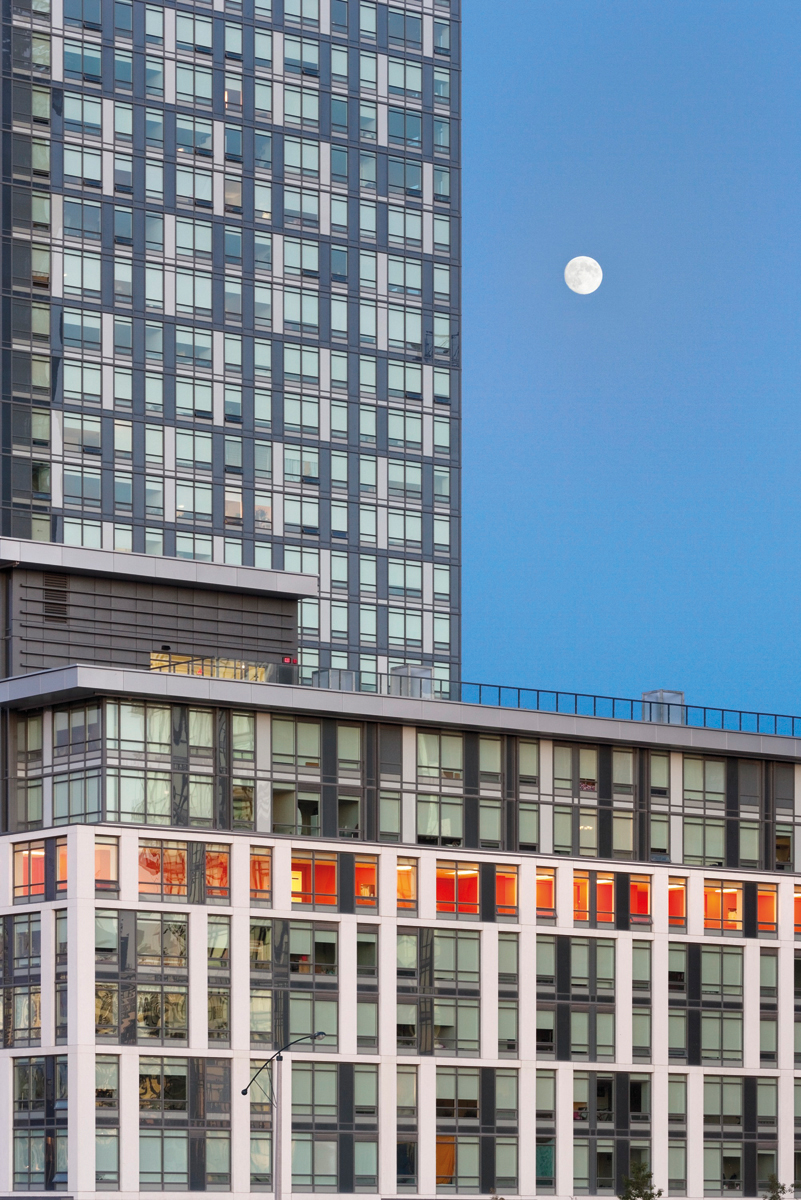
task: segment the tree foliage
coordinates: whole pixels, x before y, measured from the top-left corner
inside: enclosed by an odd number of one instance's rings
[[[631,1163],[630,1174],[623,1179],[623,1188],[619,1195],[619,1200],[656,1200],[663,1195],[663,1189],[654,1189],[652,1173],[645,1163],[638,1161]],[[778,1194],[775,1198],[771,1195],[771,1200],[779,1200]]]

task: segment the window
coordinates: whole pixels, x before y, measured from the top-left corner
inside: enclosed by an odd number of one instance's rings
[[[725,762],[718,760],[684,757],[684,797],[685,805],[696,807],[718,808],[722,810],[725,796]]]
[[[670,877],[668,883],[668,916],[670,928],[686,929],[687,897],[687,880],[682,878]]]
[[[273,741],[273,766],[277,771],[287,770],[318,774],[320,767],[320,726],[318,722],[294,721],[273,717],[272,727]]]
[[[418,860],[414,858],[397,858],[397,907],[399,912],[409,912],[413,913],[417,911],[417,868]]]
[[[273,833],[296,834],[302,836],[320,836],[320,792],[315,790],[304,790],[273,785]]]
[[[292,899],[293,907],[337,907],[337,860],[336,855],[312,852],[307,854],[292,852]]]
[[[463,835],[463,803],[461,798],[419,794],[417,800],[417,840],[419,844],[450,846],[461,846]]]
[[[267,847],[251,847],[250,854],[250,895],[252,904],[270,906],[271,902],[271,849]]]
[[[477,863],[454,862],[446,862],[438,860],[436,871],[436,910],[438,914],[455,917],[461,916],[479,918],[479,869]]]
[[[759,883],[757,889],[757,926],[759,934],[771,936],[776,936],[778,927],[777,922],[777,908],[778,898],[777,885]]]
[[[15,843],[14,848],[14,902],[45,899],[45,841],[25,843]]]
[[[99,836],[95,837],[95,893],[117,893],[119,886],[119,839],[115,837]]]
[[[597,751],[593,748],[575,747],[554,745],[554,789],[558,792],[567,792],[576,796],[584,794],[597,795]]]
[[[630,879],[630,925],[651,925],[651,877],[632,875]]]
[[[518,920],[518,868],[513,866],[496,866],[495,876],[496,880],[496,892],[495,911],[497,920]]]
[[[536,875],[536,890],[537,922],[554,922],[556,918],[555,901],[555,869],[538,867]]]
[[[187,895],[187,843],[139,840],[139,896],[154,896],[163,901],[171,899],[185,902]]]
[[[684,861],[691,865],[724,866],[724,821],[720,819],[706,819],[695,817],[685,817],[683,822],[684,832]]]
[[[702,946],[701,955],[701,985],[702,997],[741,997],[743,985],[743,953],[741,947],[732,947]]]
[[[704,927],[706,932],[736,936],[742,936],[743,924],[743,893],[742,884],[734,883],[728,880],[704,880]]]
[[[418,732],[417,738],[418,756],[418,778],[440,778],[444,780],[460,781],[462,777],[463,763],[462,739],[460,735],[454,735]]]

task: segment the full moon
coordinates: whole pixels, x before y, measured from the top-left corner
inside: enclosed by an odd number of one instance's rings
[[[587,295],[596,291],[602,282],[603,273],[599,263],[590,257],[580,256],[570,260],[565,268],[564,275],[566,284],[573,292],[583,295]]]

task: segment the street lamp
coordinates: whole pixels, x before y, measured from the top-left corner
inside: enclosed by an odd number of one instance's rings
[[[287,1043],[266,1060],[240,1094],[247,1095],[251,1087],[263,1070],[274,1061],[278,1064],[275,1076],[275,1089],[271,1088],[271,1099],[275,1107],[274,1140],[274,1150],[272,1167],[274,1200],[281,1200],[281,1153],[282,1121],[282,1054],[297,1043],[307,1040],[315,1041],[327,1035],[321,1031],[316,1033],[299,1037]]]

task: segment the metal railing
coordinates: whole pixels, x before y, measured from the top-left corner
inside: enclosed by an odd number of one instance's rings
[[[667,703],[544,689],[522,688],[432,678],[429,668],[406,668],[388,675],[339,669],[311,670],[288,663],[261,663],[221,657],[194,657],[155,652],[151,657],[151,670],[169,673],[434,700],[616,720],[679,725],[724,731],[753,733],[801,738],[801,717],[699,705]]]

